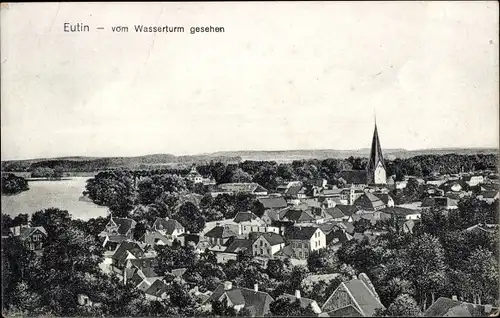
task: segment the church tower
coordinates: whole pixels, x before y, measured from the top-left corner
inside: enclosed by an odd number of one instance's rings
[[[367,184],[386,184],[387,177],[386,174],[386,169],[378,134],[376,122],[375,121],[375,126],[373,136],[369,161],[366,168],[367,176]]]

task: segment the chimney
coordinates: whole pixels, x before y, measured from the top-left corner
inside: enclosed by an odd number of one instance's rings
[[[166,219],[164,220],[167,220],[168,222],[169,218],[168,216],[164,218]]]
[[[231,290],[232,288],[232,282],[228,281],[227,280],[224,284],[224,290]]]
[[[254,291],[257,292],[258,292],[258,284],[254,284]]]
[[[357,276],[355,275],[353,275],[352,278],[352,280],[357,280]]]
[[[221,226],[221,223],[220,222],[216,222],[216,226]]]
[[[452,300],[457,301],[458,301],[457,297],[458,296],[454,295],[452,296]]]
[[[295,296],[298,300],[299,298],[300,300],[301,296],[300,290],[296,290],[295,292]]]

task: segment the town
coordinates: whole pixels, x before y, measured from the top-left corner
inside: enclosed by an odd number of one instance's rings
[[[70,212],[49,207],[32,215],[20,215],[14,218],[2,214],[3,312],[8,315],[103,316],[317,316],[321,317],[370,316],[459,316],[476,317],[498,315],[498,203],[500,187],[496,155],[442,156],[387,160],[384,156],[375,123],[369,158],[316,161],[316,165],[297,160],[290,165],[246,161],[236,165],[214,162],[204,165],[193,164],[186,170],[112,170],[99,172],[87,182],[84,197],[109,209],[109,216],[85,221],[72,219]]]

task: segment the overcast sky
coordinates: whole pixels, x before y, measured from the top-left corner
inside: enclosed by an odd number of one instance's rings
[[[414,149],[450,147],[498,147],[499,132],[498,2],[370,2],[186,3],[80,3],[12,4],[1,12],[1,118],[2,160],[76,155],[93,156],[131,156],[156,153],[193,154],[223,150],[354,149],[370,147],[375,110],[382,147]],[[133,24],[183,26],[186,33],[134,33]],[[90,25],[90,33],[64,33],[64,22],[81,22]],[[189,34],[190,26],[224,26],[225,33]],[[111,33],[113,25],[128,25],[130,33]]]

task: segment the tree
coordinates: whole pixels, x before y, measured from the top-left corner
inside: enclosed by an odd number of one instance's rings
[[[372,224],[370,220],[369,219],[361,218],[358,220],[353,222],[353,224],[355,232],[359,233],[363,233],[368,230],[372,228]]]
[[[144,222],[140,221],[142,222],[137,222],[135,228],[134,227],[134,232],[133,234],[134,240],[139,241],[141,237],[145,234],[148,228],[148,224],[145,222]]]
[[[289,298],[283,297],[284,298],[279,298],[274,301],[270,303],[270,312],[275,316],[304,316],[309,317],[316,316],[315,312],[312,309],[310,305],[304,308],[302,306],[300,300],[296,300],[292,302]]]
[[[406,294],[400,294],[395,300],[387,309],[379,311],[379,314],[375,316],[396,317],[416,317],[421,316],[422,313],[417,303],[410,295]]]
[[[231,181],[231,182],[236,183],[244,183],[251,182],[252,180],[252,176],[246,172],[245,172],[240,168],[238,168],[232,172]]]
[[[309,255],[307,260],[307,264],[309,271],[319,273],[324,273],[324,274],[337,272],[339,263],[335,251],[331,249],[325,248],[318,250],[312,251]]]
[[[50,209],[41,210],[34,213],[31,217],[31,226],[42,226],[47,232],[49,242],[53,239],[57,238],[61,234],[67,230],[67,228],[71,226],[72,222],[71,216],[67,210],[63,210],[56,208],[48,208]]]
[[[193,246],[191,245],[181,246],[178,241],[174,241],[172,246],[163,245],[159,245],[155,246],[155,250],[157,254],[154,265],[156,271],[163,274],[170,273],[173,269],[184,268],[189,268],[195,265],[197,259],[197,255]]]
[[[180,208],[178,212],[175,216],[180,223],[186,228],[186,230],[192,233],[198,233],[202,231],[205,226],[205,218],[198,208],[194,204],[190,202],[186,202],[180,206]]]
[[[21,193],[21,192],[29,190],[28,181],[25,179],[21,177],[16,176],[10,173],[6,173],[1,175],[1,186],[2,194],[9,195],[13,195]]]

